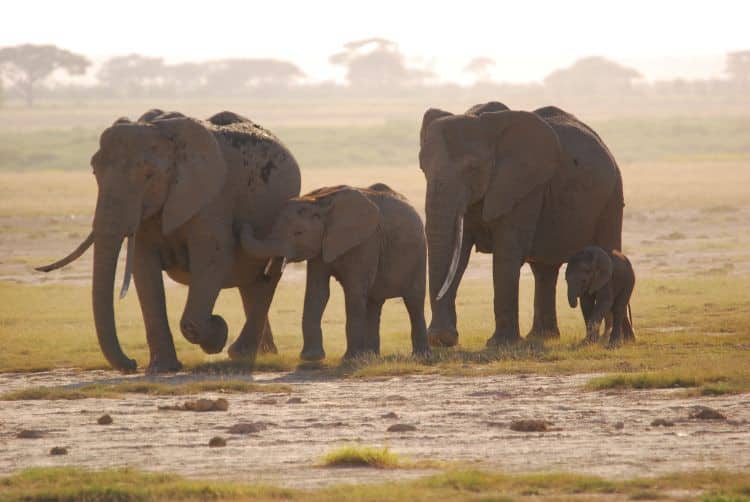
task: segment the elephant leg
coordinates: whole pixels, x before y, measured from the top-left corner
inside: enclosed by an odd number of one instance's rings
[[[380,354],[380,322],[383,304],[383,300],[374,300],[370,299],[367,303],[367,329],[365,343],[365,350],[378,355]]]
[[[591,295],[583,293],[580,298],[580,302],[581,310],[583,315],[586,333],[587,334],[584,340],[584,343],[596,342],[598,337],[593,340],[589,339],[589,324],[593,314],[595,303],[594,299]]]
[[[424,302],[425,292],[423,287],[421,291],[404,297],[404,302],[410,319],[411,329],[412,354],[416,356],[428,356],[431,352],[429,343],[428,342],[426,326],[424,314]]]
[[[325,358],[325,353],[323,345],[321,324],[324,311],[330,295],[330,271],[321,259],[314,259],[307,262],[307,278],[302,322],[303,340],[303,348],[299,358],[308,361],[318,361]]]
[[[145,239],[135,239],[135,254],[133,262],[133,273],[135,285],[144,321],[148,346],[150,354],[150,361],[146,370],[146,374],[177,372],[183,367],[177,358],[172,334],[168,322],[161,264],[158,250]]]
[[[199,246],[190,246],[188,251],[191,259],[191,274],[187,302],[180,323],[181,330],[186,339],[192,343],[200,345],[204,352],[212,354],[221,352],[226,344],[228,331],[226,323],[223,318],[212,313],[225,276],[230,259],[222,255],[218,255],[205,243]]]
[[[533,338],[547,339],[548,338],[559,338],[560,334],[557,321],[556,310],[556,287],[560,265],[554,264],[531,263],[530,265],[535,279],[534,292],[534,318],[532,327],[527,336]]]
[[[612,309],[612,315],[613,319],[612,324],[612,331],[609,340],[608,346],[611,348],[617,347],[623,343],[622,337],[623,321],[626,315],[627,304],[625,299],[617,298],[614,303]]]
[[[630,318],[627,314],[623,320],[623,336],[625,342],[635,342],[635,336],[634,329]],[[630,306],[628,304],[627,309],[630,310]]]
[[[443,297],[438,301],[431,299],[432,318],[426,334],[430,345],[438,347],[446,347],[455,346],[458,342],[456,306],[456,296],[458,288],[470,258],[471,249],[474,243],[472,236],[465,231],[462,240],[462,247],[456,274],[452,284]]]
[[[487,342],[488,346],[510,345],[520,341],[518,317],[520,268],[522,263],[520,258],[514,259],[504,256],[496,251],[493,258],[494,303],[495,325],[495,332]]]
[[[231,360],[253,360],[258,352],[277,352],[273,339],[268,317],[268,313],[275,290],[281,275],[281,260],[273,264],[276,273],[267,275],[260,273],[254,282],[239,288],[246,317],[246,322],[239,336],[231,345],[227,351]]]
[[[360,355],[365,351],[366,347],[365,343],[367,331],[367,297],[365,288],[352,285],[344,285],[346,316],[346,329],[347,349],[343,359],[350,359]]]

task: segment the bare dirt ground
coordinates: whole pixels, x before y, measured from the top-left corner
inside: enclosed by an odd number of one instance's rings
[[[295,391],[291,394],[206,394],[201,397],[225,397],[229,402],[229,411],[201,413],[157,410],[158,406],[180,404],[188,397],[130,395],[121,399],[101,399],[3,402],[0,406],[0,474],[28,467],[70,465],[94,468],[124,466],[182,474],[190,477],[215,478],[306,487],[345,482],[361,482],[422,476],[430,469],[399,469],[325,468],[318,466],[322,454],[344,444],[383,445],[412,460],[436,460],[510,472],[571,471],[601,475],[611,478],[645,476],[676,471],[717,468],[750,470],[750,395],[686,398],[677,390],[588,392],[581,388],[592,375],[562,376],[503,375],[479,378],[455,378],[435,376],[395,377],[379,380],[320,379],[309,373],[253,374],[255,382],[287,382]],[[0,392],[33,386],[121,381],[117,373],[58,370],[50,372],[0,375]],[[541,419],[552,423],[548,432],[514,432],[509,423],[521,419]],[[727,420],[701,420],[688,417],[698,405],[713,407],[727,416]],[[256,434],[230,435],[227,428],[241,422],[263,423],[267,427]],[[40,439],[20,439],[15,436],[22,428],[44,431]],[[228,439],[226,448],[208,448],[209,439],[217,435]],[[416,426],[412,432],[386,432],[389,426],[400,423]],[[115,421],[110,425],[97,425],[97,417],[108,412]],[[52,446],[68,447],[67,456],[49,456]],[[652,426],[656,418],[675,423],[672,427]],[[179,381],[198,377],[180,375],[162,380]]]

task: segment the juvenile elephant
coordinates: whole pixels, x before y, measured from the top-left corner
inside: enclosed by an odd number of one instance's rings
[[[457,115],[431,108],[424,115],[420,136],[420,167],[426,176],[426,230],[429,254],[430,299],[433,315],[427,336],[432,344],[451,346],[458,342],[455,302],[457,288],[468,262],[472,245],[478,252],[493,253],[493,267],[495,330],[487,345],[508,344],[520,340],[518,317],[518,288],[520,269],[524,262],[529,262],[535,278],[534,319],[530,336],[548,337],[559,336],[555,306],[555,290],[560,265],[579,249],[594,244],[610,249],[620,249],[623,208],[623,188],[619,168],[601,138],[589,127],[570,114],[551,106],[529,112],[509,110],[503,103],[491,102],[473,107],[464,114]]]
[[[411,321],[411,337],[413,352],[419,354],[429,353],[424,315],[426,256],[424,229],[419,215],[404,198],[382,183],[364,189],[342,186],[322,188],[301,197],[289,200],[281,211],[268,238],[261,240],[255,238],[249,225],[242,232],[242,245],[246,252],[257,258],[282,257],[291,261],[307,260],[307,279],[302,326],[304,343],[301,358],[305,360],[319,360],[325,357],[322,340],[321,319],[329,297],[330,276],[340,281],[345,293],[347,350],[344,357],[349,358],[365,352],[379,353],[380,342],[379,331],[381,310],[385,299],[402,296]]]
[[[70,256],[39,270],[49,271],[71,262],[94,243],[93,288],[93,309],[99,345],[111,366],[126,373],[136,369],[136,362],[123,353],[116,334],[113,307],[113,283],[122,240],[128,238],[126,266],[121,296],[125,294],[132,270],[144,320],[150,357],[147,373],[173,372],[181,369],[167,319],[162,271],[178,282],[189,285],[188,299],[179,325],[184,336],[210,354],[222,351],[227,339],[227,325],[221,317],[211,313],[221,288],[238,287],[248,321],[228,351],[231,358],[252,357],[257,349],[276,351],[266,315],[280,275],[280,264],[253,258],[241,252],[238,236],[243,224],[251,224],[264,236],[284,202],[300,193],[300,172],[294,157],[273,134],[247,119],[231,112],[220,112],[205,122],[174,113],[151,110],[134,122],[121,118],[101,134],[100,147],[91,160],[99,191],[91,234]]]
[[[567,265],[565,276],[568,288],[568,300],[571,308],[575,308],[579,297],[587,332],[586,343],[597,343],[601,321],[606,318],[606,325],[611,324],[609,347],[616,347],[622,342],[623,334],[625,341],[635,341],[635,335],[632,328],[632,320],[625,316],[630,307],[629,303],[635,283],[635,275],[631,264],[625,255],[616,250],[608,252],[598,246],[589,246],[572,256]],[[605,332],[610,331],[607,325]]]

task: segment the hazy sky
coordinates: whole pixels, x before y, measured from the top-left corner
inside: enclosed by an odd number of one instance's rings
[[[115,54],[138,53],[164,57],[171,62],[231,57],[270,57],[291,60],[315,79],[337,78],[341,72],[328,64],[328,56],[339,50],[344,42],[375,35],[396,41],[411,63],[428,66],[444,78],[454,80],[462,77],[461,69],[472,57],[487,56],[498,62],[493,78],[505,81],[539,81],[552,70],[587,55],[603,55],[637,68],[649,79],[718,76],[723,68],[723,55],[728,51],[750,48],[750,0],[720,0],[702,1],[642,0],[478,1],[467,0],[444,2],[324,0],[304,1],[268,0],[263,2],[218,0],[208,1],[121,0],[117,2],[70,0],[12,0],[4,3],[0,23],[0,46],[24,43],[52,43],[100,60]]]

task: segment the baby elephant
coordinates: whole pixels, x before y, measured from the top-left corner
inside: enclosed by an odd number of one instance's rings
[[[301,197],[290,199],[281,210],[269,235],[257,240],[250,225],[243,229],[241,239],[244,251],[255,257],[283,257],[290,261],[307,260],[307,278],[302,325],[304,343],[300,358],[307,360],[322,360],[325,356],[322,340],[321,319],[329,297],[329,284],[331,275],[342,285],[345,296],[347,349],[344,358],[349,358],[368,352],[379,354],[380,344],[379,330],[381,311],[384,300],[402,296],[411,321],[412,352],[420,355],[429,353],[424,315],[426,271],[426,248],[424,228],[420,217],[406,199],[380,182],[365,189],[342,186],[321,188]]]
[[[612,323],[609,347],[619,346],[623,337],[627,341],[635,340],[635,336],[632,327],[632,320],[625,316],[630,309],[629,302],[635,283],[635,276],[631,263],[621,252],[614,250],[609,252],[599,247],[590,246],[577,253],[569,260],[565,276],[568,287],[568,299],[571,307],[575,308],[579,297],[587,331],[586,342],[595,343],[598,339],[601,321],[607,317],[605,332],[609,329],[609,315]]]

